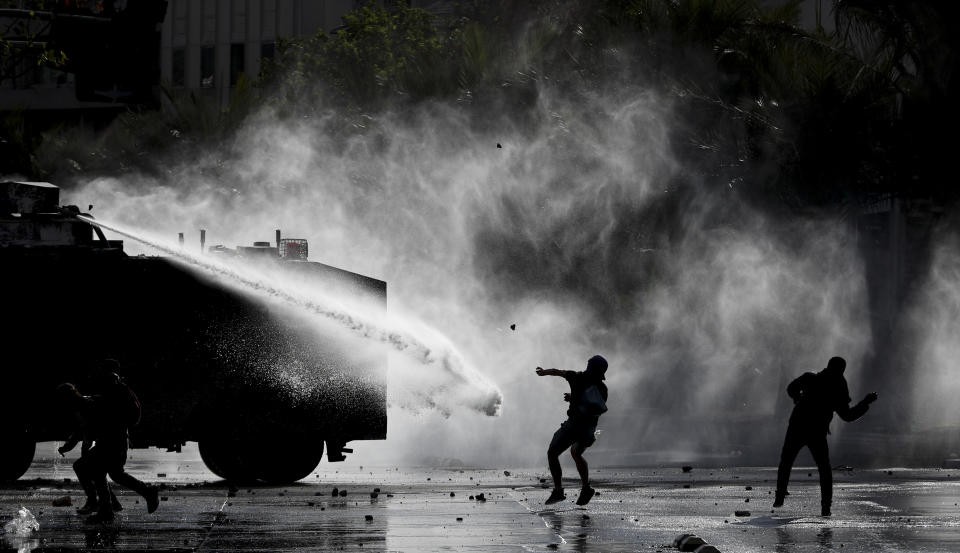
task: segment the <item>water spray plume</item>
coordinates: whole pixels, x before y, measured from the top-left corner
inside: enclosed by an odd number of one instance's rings
[[[448,339],[432,328],[414,320],[393,316],[374,321],[374,314],[367,314],[362,304],[350,303],[315,290],[308,292],[297,290],[274,274],[262,274],[248,266],[225,263],[219,260],[190,253],[173,245],[121,226],[80,215],[80,219],[87,223],[132,239],[165,254],[185,268],[270,300],[279,301],[302,313],[318,315],[363,338],[386,345],[425,367],[439,370],[443,374],[454,379],[455,385],[469,387],[471,394],[456,394],[459,404],[491,416],[498,416],[502,403],[502,394],[496,387],[467,363]],[[450,408],[429,399],[426,403],[449,416]]]
[[[285,119],[267,109],[249,118],[230,142],[186,160],[171,158],[167,174],[96,178],[69,192],[75,203],[95,199],[100,217],[133,229],[154,228],[174,244],[181,228],[212,228],[239,244],[256,240],[255,231],[282,221],[289,232],[308,237],[327,263],[385,277],[390,282],[392,315],[398,304],[443,332],[422,328],[409,319],[391,326],[423,347],[391,342],[389,331],[322,296],[306,309],[335,313],[326,316],[403,352],[401,372],[391,359],[389,395],[405,390],[391,407],[469,404],[484,407],[498,403],[499,392],[474,372],[461,370],[459,355],[444,357],[451,340],[466,359],[482,360],[483,374],[495,379],[506,397],[505,418],[447,420],[391,414],[389,456],[408,450],[413,458],[422,457],[426,439],[432,453],[484,462],[516,456],[528,461],[542,460],[543,446],[534,436],[549,437],[566,410],[561,379],[539,379],[532,371],[537,365],[578,371],[592,354],[601,353],[610,361],[611,409],[603,418],[604,439],[622,463],[657,462],[679,451],[688,461],[697,455],[742,453],[736,463],[776,461],[769,436],[737,421],[752,420],[779,435],[779,418],[790,415],[783,388],[795,375],[820,368],[830,355],[845,354],[853,391],[871,342],[864,267],[857,253],[857,234],[841,221],[768,215],[730,190],[687,170],[672,148],[678,128],[674,99],[623,75],[600,86],[570,87],[538,81],[535,104],[520,106],[507,94],[489,93],[504,109],[485,110],[481,119],[458,103],[432,102],[374,113],[363,132],[340,132],[336,109],[305,119]],[[295,299],[313,290],[294,286]]]

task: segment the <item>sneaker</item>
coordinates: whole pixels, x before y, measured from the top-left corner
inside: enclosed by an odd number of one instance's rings
[[[89,524],[101,524],[111,522],[114,520],[114,515],[111,509],[110,511],[100,511],[86,518],[85,522]]]
[[[582,489],[578,498],[576,502],[577,505],[582,506],[588,504],[591,499],[595,494],[595,490],[589,486]]]
[[[152,513],[156,511],[159,505],[159,493],[156,487],[150,486],[147,490],[144,496],[146,501],[147,507],[147,512]]]
[[[551,494],[545,502],[546,506],[552,504],[562,501],[566,499],[563,489],[555,488]]]
[[[112,492],[111,495],[111,507],[114,512],[118,512],[124,510],[122,505],[117,498]]]
[[[88,498],[83,506],[77,508],[76,510],[77,514],[82,515],[88,515],[93,513],[98,510],[98,503],[96,500]]]
[[[778,508],[783,506],[785,497],[790,494],[787,492],[780,493],[779,491],[775,493],[775,500],[773,504],[773,508]]]

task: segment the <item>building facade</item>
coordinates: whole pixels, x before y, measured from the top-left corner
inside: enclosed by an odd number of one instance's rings
[[[262,59],[273,57],[279,38],[312,36],[321,30],[328,32],[342,25],[342,16],[362,3],[356,0],[169,0],[167,14],[161,30],[161,82],[173,89],[193,91],[223,107],[228,106],[233,90],[243,73],[251,80],[259,75]]]

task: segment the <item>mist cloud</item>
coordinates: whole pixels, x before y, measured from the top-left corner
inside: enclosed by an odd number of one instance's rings
[[[231,141],[184,164],[173,159],[166,177],[130,175],[96,178],[71,188],[68,199],[79,204],[94,203],[96,217],[171,238],[184,231],[196,242],[196,229],[207,228],[208,244],[238,245],[271,238],[273,229],[310,241],[311,259],[388,281],[390,312],[431,330],[504,393],[503,418],[479,421],[470,410],[490,399],[476,382],[425,366],[392,364],[390,458],[417,458],[426,442],[432,456],[461,458],[475,463],[517,460],[536,463],[564,413],[563,381],[533,375],[536,365],[580,370],[591,355],[601,352],[610,362],[611,412],[604,416],[605,433],[595,448],[608,450],[608,459],[639,460],[662,450],[775,459],[779,444],[766,441],[789,412],[782,392],[788,379],[823,366],[833,354],[848,358],[852,382],[871,341],[862,266],[850,228],[837,220],[765,215],[741,200],[734,188],[717,189],[704,176],[688,172],[671,148],[676,129],[676,97],[618,74],[609,85],[572,89],[546,79],[536,85],[535,103],[518,107],[505,95],[496,109],[479,115],[455,102],[435,102],[348,119],[334,111],[292,121],[265,110],[249,118]],[[349,133],[340,128],[345,120],[357,125]],[[434,408],[450,418],[429,414]]]

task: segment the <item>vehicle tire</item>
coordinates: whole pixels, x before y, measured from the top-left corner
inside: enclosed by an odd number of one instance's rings
[[[34,441],[26,431],[21,431],[12,436],[7,439],[5,454],[0,455],[0,481],[11,481],[20,478],[29,468],[32,462],[34,456],[36,445]]]
[[[318,439],[308,441],[304,439],[236,439],[210,438],[199,442],[200,455],[206,466],[215,474],[228,481],[239,483],[250,483],[257,480],[272,484],[289,484],[309,476],[321,461],[323,453],[323,441]]]
[[[281,447],[265,450],[261,454],[255,469],[257,477],[264,482],[272,484],[290,484],[300,480],[312,474],[322,459],[324,449],[323,440],[313,438],[308,443],[306,439],[296,440]]]
[[[251,469],[251,464],[248,458],[249,447],[240,440],[231,440],[215,438],[201,439],[198,445],[201,458],[209,470],[225,480],[237,483],[247,483],[255,481],[256,477]]]

